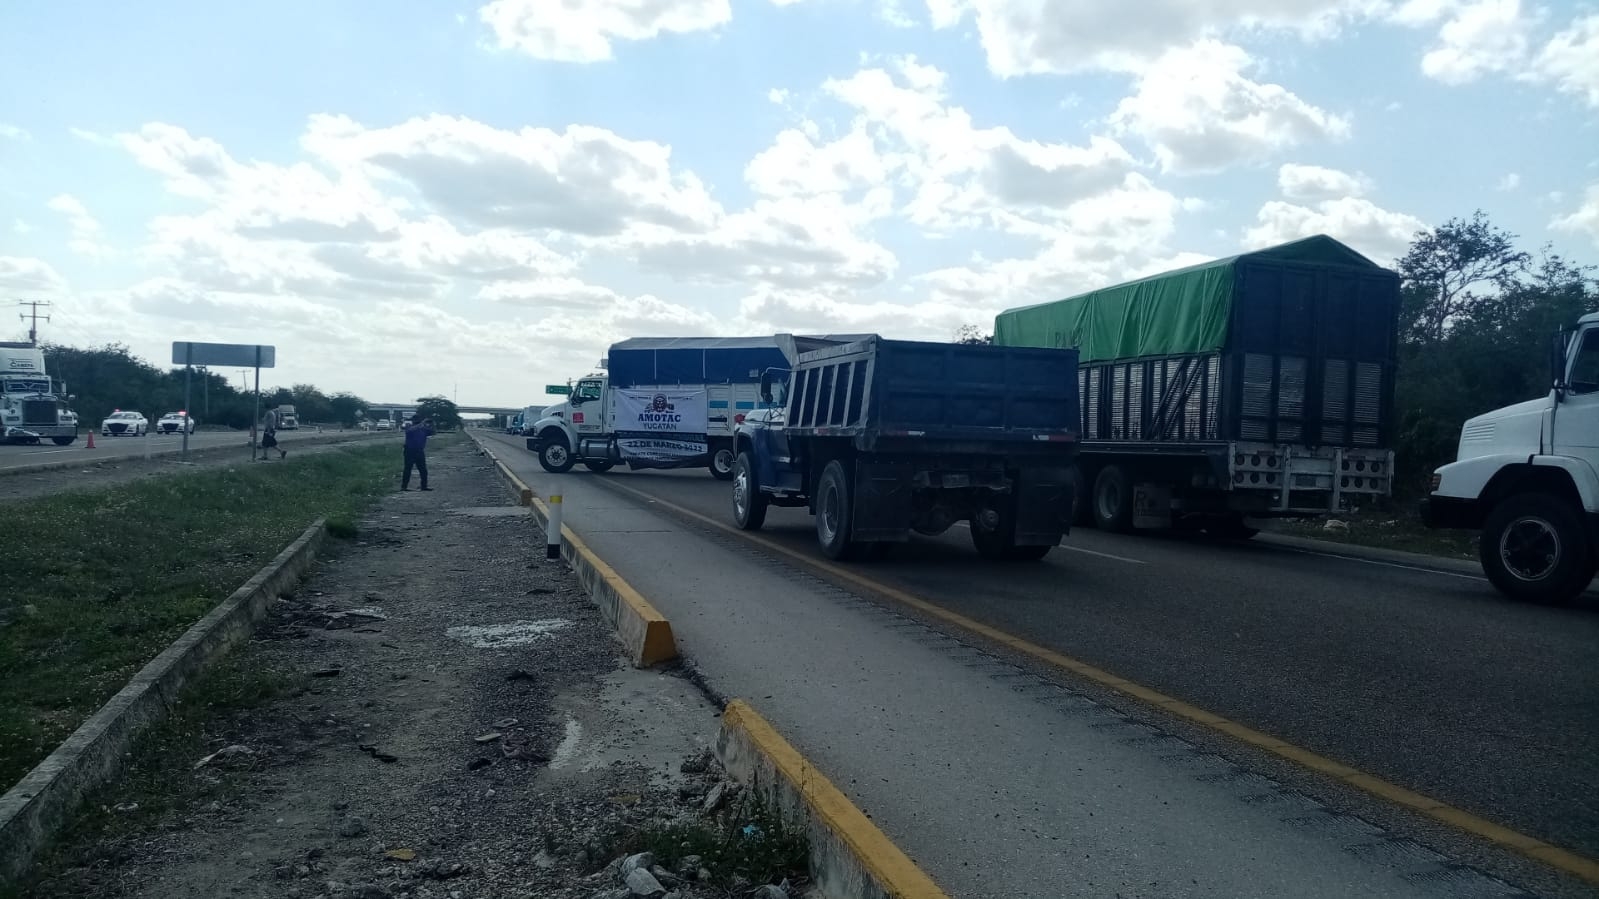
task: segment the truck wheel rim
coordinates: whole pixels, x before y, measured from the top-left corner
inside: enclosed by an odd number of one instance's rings
[[[558,445],[550,447],[547,451],[547,457],[552,465],[559,466],[565,463],[567,458],[567,453],[565,448]]]
[[[713,457],[713,463],[718,471],[723,473],[731,471],[734,463],[734,457],[731,451],[723,449],[716,452]]]
[[[736,514],[741,520],[747,516],[749,481],[747,472],[741,469],[735,474],[733,485],[733,500]]]
[[[839,493],[836,485],[830,482],[824,486],[819,510],[818,520],[821,527],[823,541],[828,544],[832,544],[838,533],[839,521],[841,517],[839,507]]]
[[[1098,511],[1102,519],[1109,520],[1115,518],[1120,504],[1119,487],[1107,484],[1098,491]]]
[[[1536,582],[1548,577],[1559,565],[1562,555],[1562,544],[1556,529],[1546,520],[1534,517],[1523,517],[1514,521],[1502,532],[1499,542],[1500,558],[1506,570],[1517,579],[1527,582]]]

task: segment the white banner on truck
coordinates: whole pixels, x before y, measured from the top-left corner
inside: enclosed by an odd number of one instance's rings
[[[687,467],[704,463],[707,454],[708,398],[705,390],[663,388],[658,390],[616,390],[613,427],[623,460],[632,468],[660,468]]]

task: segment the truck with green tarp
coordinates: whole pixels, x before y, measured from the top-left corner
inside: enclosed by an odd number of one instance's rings
[[[1335,513],[1391,492],[1394,381],[1400,296],[1398,276],[1330,237],[1319,235],[1092,291],[1070,298],[1006,311],[996,316],[994,343],[1005,346],[1078,348],[1082,447],[1076,476],[1077,521],[1114,531],[1167,528],[1202,529],[1224,536],[1252,537],[1249,517],[1296,517]]]

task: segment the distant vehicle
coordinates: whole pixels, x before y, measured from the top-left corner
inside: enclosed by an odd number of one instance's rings
[[[1315,236],[1063,299],[1002,312],[995,319],[994,344],[1019,347],[1078,347],[1081,357],[1075,386],[1080,397],[1082,449],[1076,479],[1076,522],[1115,532],[1164,529],[1203,530],[1221,538],[1246,539],[1257,533],[1247,518],[1331,515],[1391,494],[1394,454],[1391,450],[1400,277],[1328,236]]]
[[[79,425],[78,418],[68,405],[72,398],[67,392],[65,384],[53,380],[47,375],[43,351],[30,343],[0,343],[0,443],[36,444],[45,438],[62,447],[76,440]]]
[[[277,430],[297,430],[299,425],[294,405],[279,405],[275,410],[277,417]]]
[[[161,434],[193,434],[196,426],[195,420],[182,411],[165,413],[157,422],[155,426],[155,432]]]
[[[367,419],[362,419],[359,423],[359,428],[364,431],[368,431],[373,429],[374,425],[372,421]]]
[[[1465,421],[1459,437],[1456,460],[1435,470],[1428,497],[1422,502],[1422,517],[1429,527],[1480,530],[1479,556],[1487,578],[1502,593],[1516,600],[1550,603],[1571,602],[1587,589],[1599,564],[1599,433],[1599,312],[1581,316],[1574,329],[1557,335],[1550,351],[1550,391],[1542,397],[1491,411]]]
[[[375,430],[394,430],[394,422],[389,419],[381,419],[376,423]]]
[[[143,414],[135,411],[119,411],[115,412],[102,422],[101,431],[102,436],[142,436],[149,430],[149,421]]]
[[[853,559],[907,541],[912,531],[933,537],[964,521],[978,555],[995,560],[1035,561],[1043,558],[1070,530],[1079,425],[1076,350],[898,341],[875,337],[801,354],[793,371],[767,371],[759,387],[763,407],[752,412],[738,425],[731,502],[735,525],[747,531],[762,528],[768,506],[810,508],[822,552],[831,559]]]

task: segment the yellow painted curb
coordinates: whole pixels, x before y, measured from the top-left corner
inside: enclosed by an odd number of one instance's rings
[[[1125,680],[1099,668],[955,612],[897,588],[882,584],[847,568],[826,562],[647,493],[612,482],[607,486],[639,496],[655,505],[751,542],[809,568],[947,622],[966,631],[1150,705],[1361,790],[1509,850],[1515,851],[1590,883],[1599,884],[1599,861],[1545,842],[1343,764],[1202,709],[1148,687]]]
[[[948,899],[947,894],[907,856],[840,791],[744,700],[734,699],[724,710],[717,754],[730,773],[755,788],[781,787],[791,801],[797,800],[810,813],[812,872],[824,896],[898,899]],[[762,784],[774,778],[782,783]]]
[[[647,667],[677,658],[674,636],[669,621],[620,575],[606,563],[564,524],[561,529],[562,554],[618,633],[634,664],[639,667]],[[542,527],[548,527],[549,513],[543,502],[533,497],[532,508]]]
[[[633,664],[638,667],[648,667],[675,659],[678,655],[670,623],[634,588],[567,527],[561,527],[561,553],[621,639]],[[520,505],[528,507],[541,526],[548,528],[549,510],[534,494],[531,488],[504,464],[491,449],[473,435],[468,435],[494,463],[496,468],[518,495]]]

